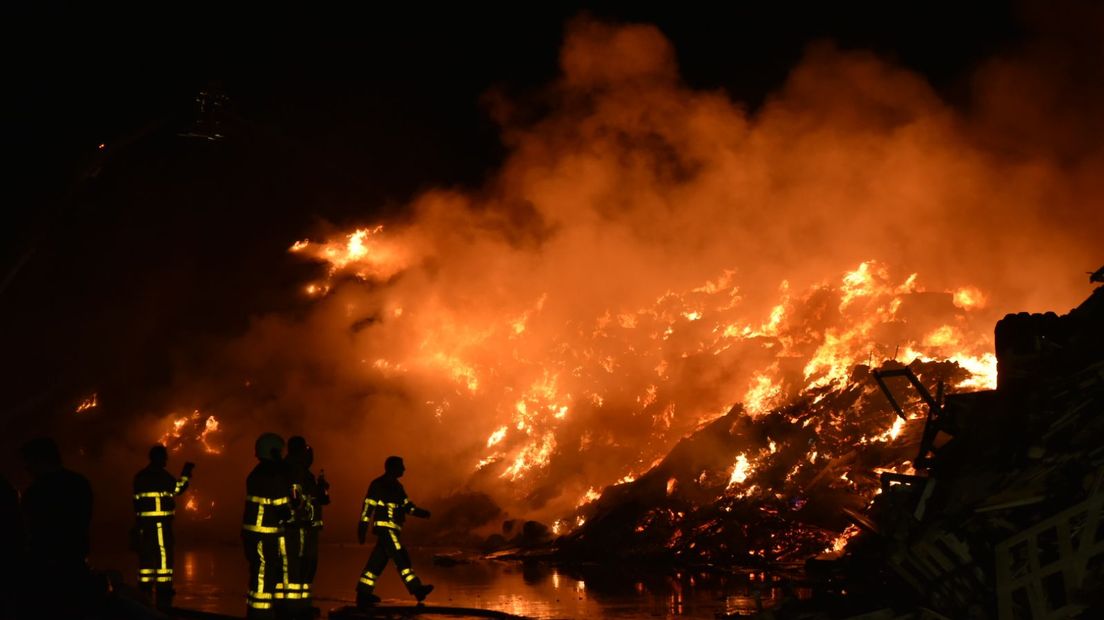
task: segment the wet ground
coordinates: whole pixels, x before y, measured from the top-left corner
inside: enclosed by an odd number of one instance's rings
[[[424,581],[437,586],[428,602],[435,604],[486,608],[534,618],[617,618],[621,619],[688,618],[714,618],[718,613],[756,610],[756,597],[768,608],[783,593],[760,573],[722,576],[685,572],[666,574],[634,567],[569,569],[504,561],[482,560],[447,567],[433,563],[433,552],[424,551],[414,556],[414,570]],[[176,561],[177,591],[176,606],[200,610],[243,616],[248,567],[241,549],[233,545],[180,551]],[[326,545],[321,550],[319,571],[314,584],[316,604],[324,610],[353,603],[355,583],[371,548],[354,545]],[[389,566],[376,589],[386,602],[411,603],[393,566]],[[113,554],[92,558],[97,567],[120,569],[130,583],[136,571],[136,559],[130,554]]]

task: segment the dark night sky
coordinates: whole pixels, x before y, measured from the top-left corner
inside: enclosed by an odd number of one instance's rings
[[[495,127],[479,101],[492,87],[519,96],[553,80],[564,23],[584,6],[536,7],[527,3],[468,12],[459,8],[346,12],[264,6],[230,15],[217,6],[179,5],[175,12],[73,10],[36,4],[32,9],[4,8],[5,145],[14,160],[0,241],[0,335],[4,351],[0,411],[6,433],[49,432],[50,417],[35,414],[66,410],[81,393],[97,389],[118,408],[139,407],[181,359],[198,353],[204,343],[241,331],[250,316],[277,310],[295,312],[306,267],[287,258],[286,247],[328,221],[343,225],[370,221],[428,186],[477,185],[504,157]],[[732,3],[724,12],[711,8],[589,7],[600,19],[653,22],[673,41],[685,81],[698,88],[721,88],[753,109],[785,77],[810,42],[828,37],[844,48],[869,48],[925,75],[950,102],[960,101],[969,72],[982,59],[1024,38],[1014,7],[976,3],[808,3],[767,11],[751,3]],[[192,119],[192,99],[201,87],[218,83],[232,100],[225,142],[205,143],[176,136]],[[108,145],[101,159],[95,146]]]

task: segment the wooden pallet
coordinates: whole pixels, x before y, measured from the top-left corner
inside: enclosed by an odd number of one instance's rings
[[[999,620],[1027,618],[1034,620],[1055,620],[1074,617],[1084,609],[1077,601],[1078,592],[1082,588],[1089,562],[1104,552],[1104,468],[1097,475],[1092,489],[1087,499],[998,544],[996,548],[997,597]]]
[[[919,594],[923,596],[938,608],[965,609],[983,597],[986,589],[985,576],[972,557],[968,545],[952,533],[934,529],[923,538],[890,553],[887,564]]]

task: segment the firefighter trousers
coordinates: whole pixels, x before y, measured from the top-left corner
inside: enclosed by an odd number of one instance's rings
[[[394,529],[377,527],[375,531],[377,542],[364,568],[357,587],[358,594],[372,594],[378,579],[389,560],[393,560],[408,592],[414,594],[421,585],[419,578],[413,572],[410,558],[407,550],[401,543],[398,533]]]
[[[270,533],[262,534],[243,531],[242,536],[245,554],[250,567],[247,600],[247,619],[267,619],[286,616],[286,585],[297,580],[297,565],[290,561],[285,533]]]
[[[278,597],[281,592],[286,602],[286,607],[292,617],[299,617],[304,609],[309,610],[312,604],[312,582],[317,569],[318,553],[318,529],[308,525],[303,527],[293,526],[286,527],[286,545],[289,562],[288,578],[286,582],[278,585]]]
[[[138,581],[139,589],[148,592],[156,590],[158,607],[166,608],[170,606],[173,592],[174,539],[172,521],[165,519],[140,519],[137,525],[138,533],[138,560],[139,568]]]

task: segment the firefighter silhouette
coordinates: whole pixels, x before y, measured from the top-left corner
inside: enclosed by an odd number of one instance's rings
[[[255,442],[255,454],[259,461],[247,478],[245,506],[241,533],[245,552],[250,568],[247,599],[247,618],[268,618],[285,617],[287,598],[286,584],[298,583],[298,564],[289,561],[285,528],[292,515],[291,495],[292,489],[287,467],[282,458],[284,443],[281,437],[273,433],[264,433]]]
[[[89,550],[89,534],[93,497],[91,486],[85,477],[64,467],[57,444],[51,439],[43,437],[29,441],[21,447],[21,456],[32,478],[30,485],[23,491],[20,506],[26,528],[27,543],[22,598],[35,608],[34,617],[82,617],[85,610],[91,609],[102,600],[103,592],[93,579],[86,561]]]
[[[399,479],[405,472],[403,460],[397,456],[389,456],[385,462],[385,473],[371,482],[365,497],[358,530],[358,541],[363,544],[370,527],[377,538],[377,542],[364,568],[357,587],[357,606],[364,607],[379,602],[380,598],[373,593],[376,582],[389,560],[393,560],[407,590],[421,603],[433,589],[432,585],[422,583],[413,572],[408,552],[400,540],[400,533],[407,514],[422,518],[430,518],[430,512],[414,505],[409,499]]]
[[[133,480],[133,503],[136,521],[132,534],[132,545],[138,556],[139,571],[138,578],[139,590],[149,595],[156,593],[156,604],[159,609],[167,610],[172,606],[173,584],[174,546],[173,523],[176,502],[175,498],[185,491],[189,484],[194,464],[189,462],[185,463],[179,479],[174,478],[167,470],[168,452],[165,446],[158,444],[149,449],[149,464],[137,472]]]
[[[284,585],[288,609],[294,614],[312,607],[312,584],[318,565],[318,540],[320,531],[323,526],[322,507],[330,502],[328,491],[329,486],[323,475],[316,478],[310,468],[313,463],[313,450],[302,436],[293,436],[288,441],[288,453],[286,461],[292,487],[292,518],[286,529],[287,550],[290,560],[298,565],[298,581],[292,581]]]

